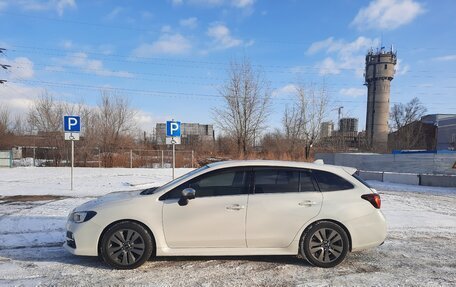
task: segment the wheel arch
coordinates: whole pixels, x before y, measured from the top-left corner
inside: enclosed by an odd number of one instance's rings
[[[352,238],[350,233],[347,227],[342,223],[336,220],[332,219],[319,219],[309,224],[304,230],[301,235],[299,242],[299,249],[301,245],[301,242],[309,229],[314,225],[317,223],[322,222],[331,222],[338,225],[339,226],[345,231],[348,237],[349,241],[349,250],[351,253],[352,249]]]
[[[103,239],[104,234],[114,225],[123,222],[133,222],[142,226],[148,232],[151,237],[153,245],[153,249],[152,256],[156,256],[156,242],[155,237],[152,231],[147,225],[140,221],[132,219],[122,219],[113,222],[106,226],[101,233],[98,239],[97,248],[97,252],[100,256],[102,237]]]

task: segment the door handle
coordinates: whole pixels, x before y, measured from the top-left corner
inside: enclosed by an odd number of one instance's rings
[[[297,205],[302,206],[309,206],[316,205],[317,203],[317,202],[309,200],[306,200],[301,202]]]
[[[229,210],[237,210],[235,211],[241,210],[245,208],[243,205],[235,204],[227,206],[226,205],[226,209]]]

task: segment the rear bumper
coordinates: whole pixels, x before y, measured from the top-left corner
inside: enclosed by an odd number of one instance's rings
[[[375,210],[374,212],[362,217],[358,218],[352,220],[347,223],[347,227],[351,233],[352,243],[352,251],[356,251],[370,248],[379,246],[383,244],[386,238],[387,234],[387,228],[385,219],[382,212],[379,210]]]

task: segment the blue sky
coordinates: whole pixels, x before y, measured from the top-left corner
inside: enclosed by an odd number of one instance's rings
[[[273,104],[268,124],[270,128],[279,127],[285,105],[290,103],[295,82],[326,84],[331,100],[331,108],[343,106],[343,116],[359,117],[361,131],[365,128],[366,88],[363,84],[364,55],[370,47],[378,47],[380,43],[389,48],[392,43],[398,54],[399,63],[391,92],[391,103],[406,102],[416,96],[426,105],[429,113],[456,113],[456,73],[453,68],[456,63],[456,38],[455,1],[391,0],[358,1],[352,0],[302,1],[218,0],[129,1],[28,0],[0,1],[0,47],[8,49],[4,55],[0,55],[0,63],[13,65],[9,71],[0,71],[0,79],[8,79],[7,84],[0,86],[0,103],[8,105],[14,113],[23,113],[34,98],[46,90],[60,100],[75,103],[82,100],[90,105],[96,105],[101,88],[115,88],[119,94],[129,98],[133,107],[138,111],[137,119],[144,130],[151,130],[155,122],[172,118],[187,122],[213,123],[212,108],[222,104],[217,90],[226,79],[228,65],[231,60],[247,57],[256,68],[261,69],[273,92]],[[337,112],[332,110],[327,119],[337,120]]]

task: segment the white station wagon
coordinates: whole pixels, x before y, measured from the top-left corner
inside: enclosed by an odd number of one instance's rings
[[[279,255],[301,255],[314,265],[320,267],[332,267],[342,262],[348,252],[379,246],[384,242],[386,235],[386,223],[380,208],[380,196],[355,175],[356,169],[313,163],[256,160],[252,161],[229,161],[210,164],[190,172],[158,188],[151,188],[141,191],[115,192],[83,204],[70,213],[67,225],[65,248],[75,255],[99,256],[110,266],[121,269],[129,269],[139,267],[152,256]]]

